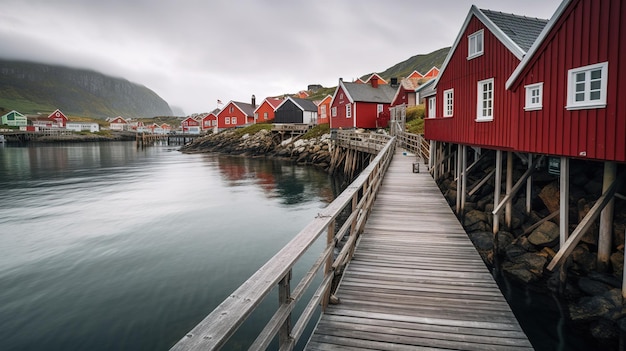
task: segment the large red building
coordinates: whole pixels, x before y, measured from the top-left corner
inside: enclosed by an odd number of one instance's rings
[[[425,137],[428,139],[453,143],[493,148],[508,149],[512,147],[509,136],[512,126],[510,113],[511,105],[514,99],[512,91],[505,89],[505,83],[524,55],[539,35],[548,21],[487,10],[482,10],[472,6],[435,82],[436,94],[426,99]]]
[[[626,162],[626,98],[618,92],[626,92],[626,2],[614,0],[569,0],[562,3],[541,35],[507,82],[507,87],[516,97],[512,110],[511,143],[516,150],[535,153],[591,159]]]
[[[367,83],[356,83],[344,82],[341,78],[333,96],[331,106],[330,128],[361,128],[370,129],[387,127],[390,115],[389,110],[390,105],[396,93],[396,88],[386,84],[379,84],[377,76],[371,76]]]

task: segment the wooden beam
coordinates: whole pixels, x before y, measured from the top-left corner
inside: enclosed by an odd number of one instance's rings
[[[569,236],[569,158],[565,157],[561,157],[560,174],[560,221],[559,225],[560,231],[560,248],[564,247],[565,243]]]
[[[458,218],[461,210],[461,204],[462,180],[463,176],[461,175],[464,170],[462,167],[462,157],[459,157],[463,151],[463,147],[460,143],[457,146],[457,157],[456,162],[457,160],[456,173],[457,175],[456,180],[457,184],[456,199],[456,213]]]
[[[513,180],[513,151],[508,151],[507,154],[507,163],[506,186],[506,198],[508,198],[505,204],[505,222],[508,228],[511,228],[512,220],[512,199],[514,195],[512,190]]]
[[[467,176],[466,176],[469,172],[469,170],[464,170],[466,169],[467,161],[467,145],[463,145],[462,150],[462,169],[464,169],[462,179],[461,186],[462,184],[461,201],[461,214],[464,215],[465,211],[466,196],[467,186]]]
[[[598,245],[597,268],[599,272],[603,272],[608,269],[609,265],[612,243],[613,226],[614,204],[614,198],[612,198],[601,213],[600,218],[600,225]],[[603,191],[604,193],[615,180],[617,169],[616,163],[614,162],[605,161],[604,164]]]
[[[465,173],[469,174],[473,168],[477,165],[486,157],[486,153],[481,155],[471,164],[471,165],[467,167],[463,174],[464,175]],[[467,147],[465,144],[465,148]],[[457,180],[456,178],[455,180]]]
[[[472,188],[468,194],[470,196],[474,195],[491,177],[493,177],[496,171],[496,169],[494,169],[486,175]]]
[[[545,217],[528,228],[524,231],[523,235],[529,234],[531,232],[545,222],[550,220],[557,216],[558,215],[560,211],[558,210]]]
[[[596,202],[571,235],[552,260],[548,266],[548,270],[552,271],[569,256],[585,233],[586,233],[600,213],[612,198],[617,188],[619,180],[615,180]]]
[[[502,151],[497,149],[496,154],[496,172],[495,176],[494,197],[494,210],[500,201],[501,186],[502,170]],[[499,217],[498,213],[493,213],[493,225],[492,227],[494,236],[499,230]]]
[[[531,203],[532,195],[532,176],[533,175],[529,176],[527,180],[526,199],[526,213],[527,215],[531,213],[532,209]],[[528,160],[527,164],[529,169],[532,167],[533,161],[533,155],[529,153],[528,156]]]
[[[504,207],[505,204],[510,203],[513,197],[520,189],[524,182],[533,174],[535,170],[535,165],[544,157],[542,156],[533,163],[532,167],[528,168],[526,172],[522,175],[516,184],[510,189],[510,193],[507,193],[500,203],[495,207],[492,213],[495,215],[500,213]]]

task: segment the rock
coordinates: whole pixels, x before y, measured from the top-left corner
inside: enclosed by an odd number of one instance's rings
[[[490,232],[481,231],[479,232],[472,232],[468,234],[469,237],[474,245],[478,251],[485,251],[493,249],[493,234]]]
[[[545,257],[535,253],[525,253],[518,256],[514,257],[514,261],[505,262],[502,266],[503,271],[515,279],[525,283],[529,283],[537,280],[542,277],[547,261]]]
[[[559,186],[558,182],[552,182],[542,188],[538,196],[543,202],[547,209],[552,213],[559,210],[559,203],[560,195]]]
[[[470,226],[475,224],[479,222],[487,222],[488,220],[488,215],[485,213],[481,211],[476,210],[472,210],[472,211],[467,212],[464,217],[463,224],[465,226]]]
[[[576,267],[579,271],[586,272],[594,271],[596,269],[597,261],[597,255],[588,251],[586,245],[579,245],[572,251],[571,255],[572,261],[575,263]]]
[[[498,252],[505,252],[508,247],[511,246],[515,238],[510,232],[503,231],[499,231],[497,234],[497,246],[496,248]]]
[[[536,246],[542,247],[549,246],[554,246],[558,241],[560,236],[559,227],[552,222],[546,221],[533,231],[528,237],[528,241],[532,244]]]
[[[623,316],[621,312],[623,303],[620,289],[613,289],[601,295],[590,297],[585,297],[581,299],[575,304],[569,306],[570,318],[575,321],[585,321],[596,320],[603,317],[603,316],[609,318]]]
[[[618,277],[622,277],[623,275],[624,263],[624,252],[622,251],[618,251],[613,253],[610,257],[610,261],[613,268],[613,272],[614,276]]]
[[[578,280],[578,288],[586,294],[592,296],[601,295],[611,290],[611,286],[602,282],[597,281],[592,279],[588,277],[583,277]]]
[[[597,339],[607,340],[612,339],[614,340],[613,344],[617,343],[620,333],[620,329],[618,324],[612,321],[605,319],[601,319],[593,323],[592,324],[590,330],[593,337]],[[610,350],[608,344],[604,350]]]

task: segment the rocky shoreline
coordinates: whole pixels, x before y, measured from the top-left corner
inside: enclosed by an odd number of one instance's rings
[[[597,272],[597,251],[599,227],[597,223],[584,237],[561,269],[554,272],[547,271],[546,267],[559,248],[559,216],[554,212],[559,210],[559,177],[543,171],[533,176],[533,196],[531,200],[533,211],[527,216],[525,194],[521,194],[514,203],[511,228],[503,228],[494,236],[492,232],[493,186],[486,186],[477,194],[469,199],[461,222],[473,243],[487,265],[492,268],[497,264],[502,272],[521,287],[535,290],[545,294],[551,294],[566,304],[566,316],[574,329],[589,335],[605,350],[621,350],[626,340],[626,310],[621,291],[624,256],[624,235],[626,228],[626,201],[616,198],[613,228],[613,250],[608,271],[601,273]],[[587,213],[601,194],[603,168],[601,163],[572,160],[570,182],[570,233]],[[456,206],[456,183],[452,175],[438,183],[451,208]],[[486,160],[484,168],[472,172],[472,183],[493,170],[494,160]],[[518,179],[526,169],[521,163],[514,173],[514,179]],[[535,226],[540,220],[551,215],[552,219]]]
[[[466,210],[461,222],[473,243],[487,265],[494,269],[495,265],[511,280],[518,283],[521,289],[532,289],[544,294],[556,296],[567,305],[567,317],[574,328],[591,337],[605,350],[617,350],[623,345],[626,333],[626,314],[621,293],[624,251],[624,235],[626,228],[626,200],[616,199],[613,241],[614,245],[610,270],[604,274],[596,272],[598,225],[594,227],[581,241],[560,271],[550,272],[545,268],[558,250],[559,240],[558,215],[536,227],[537,222],[559,210],[559,185],[557,177],[543,170],[533,176],[533,197],[531,201],[533,210],[529,216],[525,212],[525,194],[520,194],[513,204],[512,228],[502,228],[495,237],[492,233],[493,185],[486,185],[476,194],[468,199]],[[202,137],[182,147],[179,151],[187,153],[218,152],[222,154],[252,157],[269,157],[290,160],[302,165],[311,165],[331,173],[331,145],[330,134],[311,139],[293,138],[282,140],[267,130],[261,130],[253,134],[239,135],[233,131],[227,131]],[[602,191],[602,165],[598,163],[572,160],[571,167],[570,204],[570,233],[590,209]],[[456,201],[456,183],[451,175],[439,181],[439,187],[450,205],[454,208]],[[492,170],[496,161],[486,158],[481,169],[473,170],[469,182],[477,181]],[[527,169],[521,163],[514,173],[514,179],[519,178]]]
[[[310,165],[321,169],[332,174],[331,163],[331,145],[330,134],[326,134],[313,138],[294,137],[281,140],[280,135],[274,135],[268,130],[262,129],[256,133],[239,135],[235,130],[229,130],[199,138],[188,144],[181,147],[180,151],[184,153],[218,152],[222,154],[249,157],[267,157],[293,161],[300,165]]]

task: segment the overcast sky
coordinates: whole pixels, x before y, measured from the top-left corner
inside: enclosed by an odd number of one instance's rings
[[[259,102],[266,97],[305,90],[308,84],[320,84],[326,87],[336,86],[339,78],[350,80],[371,72],[380,72],[417,54],[424,54],[452,45],[472,4],[482,8],[540,18],[550,18],[560,3],[559,0],[297,0],[0,0],[0,57],[18,59],[91,69],[105,74],[124,78],[152,89],[172,106],[181,107],[186,114],[213,110],[218,99],[225,103],[230,100],[248,102],[253,93]]]

